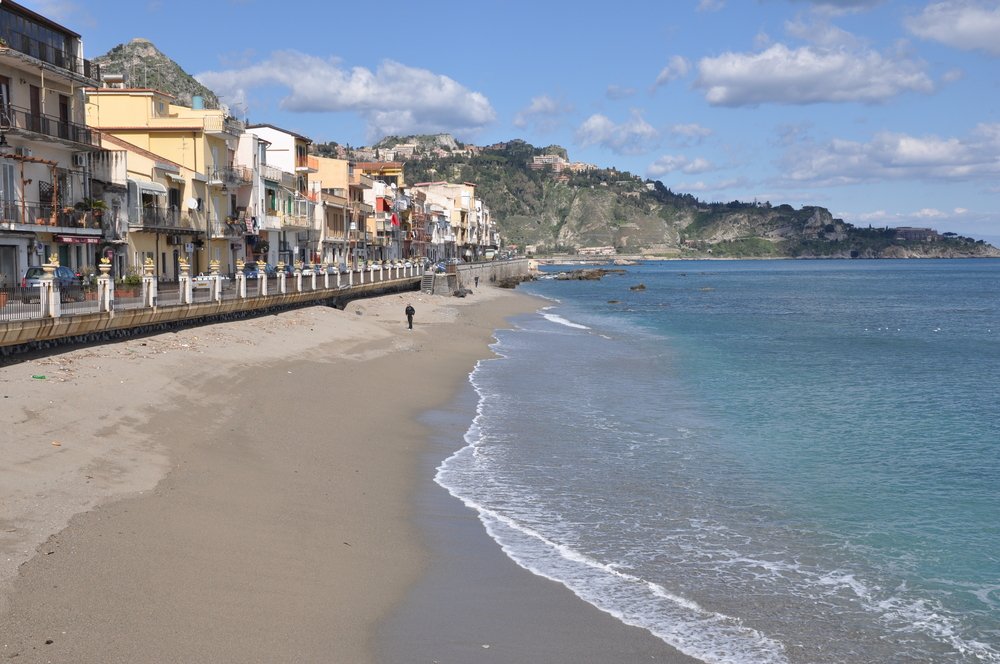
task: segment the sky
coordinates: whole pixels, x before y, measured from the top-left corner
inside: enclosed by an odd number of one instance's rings
[[[138,36],[147,39],[220,96],[235,116],[284,128],[318,141],[368,146],[388,135],[445,133],[478,146],[519,138],[537,146],[562,145],[571,159],[630,172],[708,202],[751,201],[822,206],[854,226],[925,226],[1000,243],[1000,0],[620,0],[611,3],[508,0],[339,2],[301,0],[290,5],[259,0],[20,0],[24,5],[81,34],[88,60]]]

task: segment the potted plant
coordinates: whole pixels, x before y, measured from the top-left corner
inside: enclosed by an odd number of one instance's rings
[[[97,282],[96,277],[97,269],[90,265],[82,267],[79,271],[81,282],[81,286],[86,300],[97,300]]]
[[[133,268],[129,268],[126,274],[116,281],[115,290],[117,295],[121,297],[136,297],[142,284],[142,276]]]

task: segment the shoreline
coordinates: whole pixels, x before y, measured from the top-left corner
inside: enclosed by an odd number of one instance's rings
[[[422,496],[430,487],[442,493],[449,517],[460,514],[459,549],[478,552],[464,558],[487,565],[478,573],[516,581],[523,599],[538,606],[560,595],[558,614],[572,616],[567,637],[601,623],[613,625],[612,645],[632,642],[635,631],[570,595],[564,588],[520,569],[502,553],[472,513],[434,483],[425,460],[441,451],[425,413],[443,410],[468,388],[468,377],[477,361],[490,357],[493,334],[513,315],[535,312],[539,300],[517,292],[484,287],[465,299],[399,293],[350,303],[344,310],[316,307],[30,357],[0,367],[4,412],[12,414],[14,435],[0,445],[6,463],[0,469],[0,656],[26,662],[289,661],[376,662],[383,646],[380,630],[436,568],[456,564],[434,547]],[[413,332],[407,330],[403,308],[409,300],[417,309]],[[425,643],[441,643],[453,635],[424,633]],[[493,606],[492,598],[476,595],[469,602]],[[550,639],[541,636],[531,647],[543,649]]]
[[[517,565],[489,535],[476,513],[434,481],[436,467],[466,444],[463,438],[475,413],[478,397],[468,381],[446,406],[426,412],[421,420],[433,431],[429,448],[422,455],[419,487],[415,490],[416,523],[430,553],[428,566],[393,612],[378,627],[378,662],[435,662],[439,664],[466,664],[482,656],[502,662],[544,662],[548,664],[601,664],[657,661],[672,664],[701,664],[700,660],[686,656],[642,628],[630,626],[577,597],[562,584],[537,575]]]

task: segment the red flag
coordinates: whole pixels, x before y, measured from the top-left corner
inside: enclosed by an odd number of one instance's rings
[[[395,212],[391,214],[391,224],[394,226],[400,226],[399,221],[397,216]]]

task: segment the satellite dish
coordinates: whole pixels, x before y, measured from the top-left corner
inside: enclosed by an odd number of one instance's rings
[[[196,210],[198,207],[198,202],[196,198],[190,197],[185,200],[185,206],[190,210]]]

